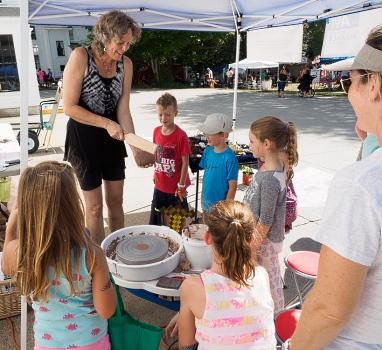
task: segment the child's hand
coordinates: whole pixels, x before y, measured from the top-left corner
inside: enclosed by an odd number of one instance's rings
[[[167,338],[171,337],[174,338],[178,335],[178,319],[179,313],[177,313],[170,321],[166,328],[165,329],[165,333]]]
[[[187,193],[186,189],[181,189],[177,188],[176,192],[175,190],[175,195],[179,197],[180,201],[183,202],[183,200],[187,197],[188,191]]]
[[[153,164],[149,164],[144,166],[138,166],[141,168],[148,168],[153,166]]]

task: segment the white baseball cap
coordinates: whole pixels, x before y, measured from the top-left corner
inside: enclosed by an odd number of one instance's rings
[[[215,113],[208,116],[203,124],[199,128],[199,130],[206,134],[210,134],[211,135],[216,134],[220,132],[230,133],[232,131],[233,123],[232,118],[231,118],[224,114],[220,113]]]

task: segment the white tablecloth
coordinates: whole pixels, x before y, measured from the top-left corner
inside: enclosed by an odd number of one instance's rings
[[[0,123],[0,165],[5,165],[5,161],[11,160],[20,159],[20,147],[18,142],[15,136],[11,125],[6,123]],[[1,171],[0,174],[1,177]]]

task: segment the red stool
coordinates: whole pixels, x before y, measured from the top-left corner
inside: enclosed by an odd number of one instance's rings
[[[301,307],[303,302],[302,293],[298,285],[296,275],[304,277],[310,280],[316,280],[317,276],[319,258],[320,254],[315,252],[309,251],[297,251],[293,252],[286,256],[284,260],[286,267],[290,269],[292,273],[300,301],[300,305]]]
[[[298,324],[301,312],[301,310],[291,309],[287,310],[284,310],[275,315],[275,325],[276,337],[277,341],[281,344],[285,342],[286,340],[291,338]]]

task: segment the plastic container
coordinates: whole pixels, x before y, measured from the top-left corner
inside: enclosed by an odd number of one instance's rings
[[[182,239],[185,252],[186,258],[190,261],[192,270],[204,270],[210,268],[212,265],[212,251],[211,246],[206,244],[203,240],[199,240],[191,238],[182,234]]]

